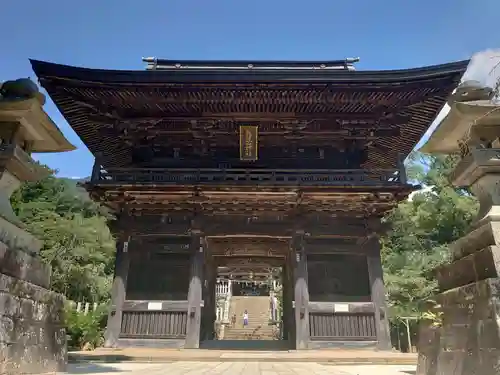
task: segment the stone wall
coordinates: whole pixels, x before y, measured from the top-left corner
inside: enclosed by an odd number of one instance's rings
[[[438,300],[442,306],[443,312],[443,325],[440,343],[441,349],[438,355],[437,375],[455,374],[459,375],[480,374],[498,374],[500,370],[500,341],[498,316],[500,316],[500,278],[491,278],[446,291],[438,296]]]
[[[4,244],[0,242],[0,374],[35,374],[65,370],[67,357],[66,346],[66,335],[63,322],[64,297],[48,290],[50,279],[50,271],[39,259],[24,252],[9,250]]]

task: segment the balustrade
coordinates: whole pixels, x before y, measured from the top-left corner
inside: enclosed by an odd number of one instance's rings
[[[219,280],[218,279],[216,286],[216,295],[219,297],[226,296],[231,294],[231,281]]]
[[[400,170],[395,169],[383,170],[362,170],[358,169],[352,170],[348,169],[332,170],[297,170],[275,169],[176,169],[154,168],[121,168],[103,169],[96,165],[92,174],[91,182],[97,184],[211,184],[218,184],[223,183],[229,185],[254,184],[265,185],[310,185],[317,186],[384,185],[397,185],[402,183],[400,176]]]
[[[229,315],[230,299],[232,295],[232,280],[226,280],[218,279],[216,286],[216,294],[218,303],[216,309],[216,315],[218,321],[229,322]]]

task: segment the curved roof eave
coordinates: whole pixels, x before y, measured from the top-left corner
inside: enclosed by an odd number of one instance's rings
[[[408,82],[459,74],[463,75],[467,68],[469,60],[455,62],[418,68],[399,70],[365,71],[333,70],[295,70],[291,69],[281,70],[277,69],[267,70],[263,69],[257,70],[212,69],[208,68],[201,69],[153,70],[114,70],[83,68],[30,59],[33,70],[39,78],[49,78],[73,80],[100,83],[137,85],[146,84],[163,84],[185,82],[256,82],[275,81],[316,82],[377,83]]]

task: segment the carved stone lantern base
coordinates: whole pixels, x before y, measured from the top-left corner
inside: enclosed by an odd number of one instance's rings
[[[440,267],[437,271],[437,275],[439,287],[442,292],[436,298],[443,312],[443,319],[436,374],[440,375],[451,374],[488,374],[490,370],[500,364],[500,322],[497,318],[500,314],[500,222],[495,222],[486,223],[453,244],[451,248],[454,259],[451,263]]]
[[[51,152],[64,151],[73,149],[42,108],[44,96],[37,91],[36,85],[28,80],[9,81],[0,86],[0,374],[30,374],[64,372],[67,363],[66,336],[63,321],[64,297],[49,290],[50,286],[50,267],[46,266],[37,255],[43,243],[29,233],[13,211],[10,202],[11,195],[24,181],[36,181],[47,175],[49,171],[34,161],[29,152]]]
[[[425,375],[441,375],[454,374],[461,375],[498,373],[500,362],[500,291],[500,201],[499,197],[500,167],[499,150],[489,149],[475,150],[461,161],[452,176],[453,182],[458,186],[470,186],[480,201],[481,209],[470,233],[450,245],[451,262],[436,269],[438,285],[441,292],[436,299],[441,306],[443,319],[440,342],[438,347],[436,372]],[[497,372],[490,371],[497,368]]]
[[[11,248],[15,248],[35,255],[41,247],[42,243],[25,230],[23,224],[15,214],[10,203],[10,199],[13,192],[19,188],[22,182],[27,181],[36,181],[48,175],[49,171],[39,165],[27,154],[18,146],[14,144],[0,144],[0,241],[4,242]]]

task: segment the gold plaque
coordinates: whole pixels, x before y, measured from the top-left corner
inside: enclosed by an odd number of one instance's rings
[[[240,126],[240,160],[251,161],[256,161],[258,158],[258,126],[250,125]]]

